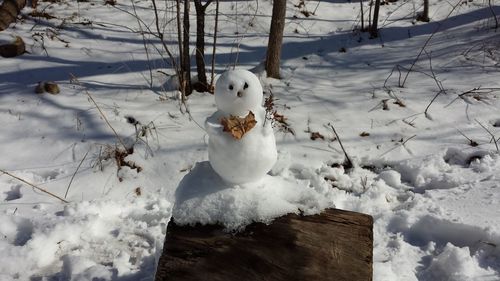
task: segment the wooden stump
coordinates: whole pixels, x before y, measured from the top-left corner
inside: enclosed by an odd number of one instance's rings
[[[355,281],[372,280],[373,219],[368,215],[334,209],[328,209],[319,215],[305,216],[290,214],[276,219],[269,226],[262,223],[252,223],[242,232],[234,234],[226,233],[221,226],[179,226],[171,221],[168,226],[163,253],[159,261],[155,281],[201,280],[208,281],[224,281],[271,280],[275,281],[332,280],[344,280]]]

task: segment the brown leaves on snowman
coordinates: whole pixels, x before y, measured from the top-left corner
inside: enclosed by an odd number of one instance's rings
[[[256,122],[254,112],[250,111],[245,117],[241,117],[230,115],[227,117],[222,117],[220,122],[223,127],[223,131],[228,133],[235,139],[239,140],[256,125],[257,121]]]

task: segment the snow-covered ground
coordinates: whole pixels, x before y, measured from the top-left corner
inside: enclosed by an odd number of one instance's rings
[[[173,213],[179,222],[221,222],[229,228],[239,228],[254,220],[268,221],[287,212],[315,213],[328,206],[371,214],[374,218],[374,280],[500,280],[500,156],[490,134],[498,141],[500,134],[500,38],[490,11],[500,14],[498,5],[489,10],[486,1],[430,1],[430,24],[412,21],[422,2],[403,0],[381,6],[381,38],[370,40],[367,34],[356,31],[359,26],[359,2],[335,1],[305,1],[305,7],[295,7],[296,2],[289,1],[283,50],[282,80],[266,79],[261,70],[266,48],[271,6],[269,1],[222,2],[216,62],[218,74],[233,64],[260,73],[265,92],[275,94],[277,111],[284,115],[293,134],[275,128],[279,160],[264,183],[236,188],[225,188],[207,163],[207,136],[203,128],[204,120],[216,110],[213,95],[195,92],[188,100],[190,115],[181,113],[176,93],[168,90],[169,78],[157,69],[171,75],[173,71],[152,46],[160,46],[156,38],[138,33],[138,22],[131,14],[137,13],[146,25],[154,23],[150,1],[119,1],[115,7],[99,1],[40,2],[40,9],[58,18],[48,20],[26,18],[0,34],[0,43],[11,41],[16,34],[25,40],[29,53],[16,58],[0,58],[0,169],[68,200],[67,204],[6,174],[0,175],[0,280],[152,280],[168,222]],[[33,93],[37,82],[55,80],[62,90],[59,95]],[[356,168],[346,172],[341,165],[344,156],[329,124],[334,126]],[[431,39],[402,88],[397,86],[431,34]],[[207,35],[212,36],[215,4],[208,7]],[[175,54],[175,24],[169,24],[165,32]],[[135,150],[124,156],[121,142]],[[423,114],[441,86],[444,90]],[[167,21],[175,15],[170,7],[167,12]],[[118,136],[110,128],[99,110],[104,114]],[[316,13],[305,18],[303,10]],[[149,42],[145,53],[144,38]]]

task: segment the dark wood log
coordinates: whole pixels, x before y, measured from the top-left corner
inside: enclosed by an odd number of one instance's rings
[[[276,219],[269,225],[254,223],[248,226],[241,233],[226,233],[221,226],[180,226],[171,221],[168,226],[163,253],[159,261],[155,281],[197,280],[214,281],[225,281],[230,280],[245,281],[249,280],[268,281],[339,280],[359,281],[372,280],[373,221],[372,216],[334,209],[329,209],[319,215],[303,216],[291,214]]]
[[[17,16],[24,7],[26,4],[26,0],[4,0],[2,4],[0,6],[0,31],[2,31],[6,29],[12,23],[16,21]]]

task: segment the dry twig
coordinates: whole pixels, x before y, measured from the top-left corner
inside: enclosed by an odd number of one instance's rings
[[[466,136],[463,132],[458,129],[456,130],[465,138],[469,141],[469,145],[473,147],[475,147],[479,145],[476,141],[473,140]]]
[[[411,154],[408,150],[404,145],[410,140],[417,136],[418,135],[414,135],[410,137],[405,140],[402,139],[402,140],[399,146],[396,146],[381,154],[379,157],[381,157],[396,149],[398,147],[403,146],[407,151],[408,152]]]
[[[346,158],[344,166],[345,170],[352,169],[354,166],[343,145],[339,136],[336,131],[334,127],[331,123],[328,123],[329,127],[330,126],[334,133],[343,151]]]
[[[487,128],[480,122],[476,119],[474,120],[491,136],[494,143],[496,147],[497,153],[500,153],[500,152],[497,141],[496,136]]]
[[[404,86],[409,75],[413,69],[416,63],[425,50],[430,41],[433,37],[440,29],[442,25],[438,24],[434,31],[431,34],[427,39],[416,57],[413,61],[404,78],[400,87],[404,87]],[[445,18],[444,21],[448,19],[455,10],[462,2],[461,0],[460,0],[453,6],[451,10]]]
[[[65,203],[69,203],[69,202],[62,198],[48,191],[33,184],[27,181],[12,174],[4,170],[0,169],[0,172],[7,175],[24,183],[27,184],[35,189],[47,194],[60,200]]]
[[[89,98],[93,103],[96,107],[103,118],[107,124],[113,132],[115,136],[119,142],[123,147],[127,152],[128,148],[127,147],[117,133],[108,120],[103,112],[99,106],[93,98],[88,91],[76,77],[72,74],[70,74],[71,78],[71,80],[75,82],[79,85],[83,87],[85,92]]]
[[[66,199],[68,193],[71,185],[73,181],[73,180],[76,175],[82,164],[86,158],[90,150],[91,149],[89,149],[84,156],[77,167],[77,168],[73,174],[71,178],[65,193],[64,198]]]

